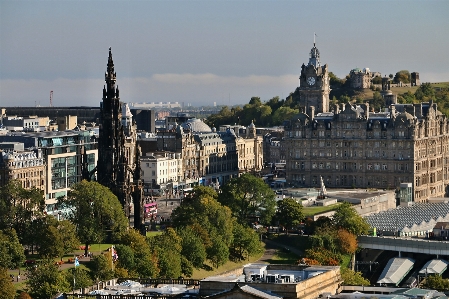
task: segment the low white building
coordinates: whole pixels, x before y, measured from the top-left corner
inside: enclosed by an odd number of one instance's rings
[[[149,153],[145,156],[142,156],[140,161],[143,174],[142,178],[144,179],[145,188],[154,189],[168,189],[178,185],[179,179],[179,174],[182,173],[182,159],[180,154],[178,153],[160,152],[162,153]]]

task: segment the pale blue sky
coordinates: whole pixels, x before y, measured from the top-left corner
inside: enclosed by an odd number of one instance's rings
[[[313,45],[313,33],[317,34],[317,46],[321,53],[321,62],[329,64],[329,70],[343,78],[352,68],[369,68],[387,75],[403,69],[420,72],[421,82],[449,81],[449,1],[255,1],[16,1],[0,0],[0,106],[48,106],[50,89],[54,91],[53,106],[98,105],[101,100],[109,46],[112,47],[121,99],[125,102],[152,102],[169,101],[195,105],[218,104],[245,104],[253,96],[259,96],[264,102],[275,96],[284,98],[297,87],[301,64],[307,62],[310,49]]]

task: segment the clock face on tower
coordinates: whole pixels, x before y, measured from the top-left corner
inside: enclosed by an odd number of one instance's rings
[[[313,77],[308,77],[307,79],[307,83],[310,85],[314,85],[315,83],[315,78]]]

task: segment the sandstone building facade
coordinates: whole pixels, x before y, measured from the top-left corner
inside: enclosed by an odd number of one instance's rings
[[[356,69],[351,70],[349,75],[350,77],[349,79],[351,83],[351,87],[355,89],[365,89],[370,88],[372,76],[370,71],[367,67],[362,70],[358,68],[354,68]]]
[[[178,178],[171,180],[175,188],[179,186],[191,187],[198,184],[217,187],[224,184],[230,179],[246,172],[257,173],[263,169],[263,149],[262,137],[256,134],[256,128],[253,123],[246,127],[240,126],[222,126],[219,131],[210,127],[197,118],[179,117],[175,119],[169,120],[165,130],[158,131],[156,139],[157,145],[157,151],[164,151],[179,154],[182,160],[182,164],[178,170]]]
[[[441,197],[447,194],[449,163],[448,143],[449,139],[449,121],[437,108],[437,104],[432,102],[416,104],[396,104],[391,95],[384,98],[391,103],[387,112],[370,112],[369,104],[356,105],[348,104],[333,107],[332,112],[327,112],[327,91],[323,89],[319,98],[323,101],[317,105],[324,108],[319,110],[312,106],[303,106],[305,112],[299,114],[286,122],[283,142],[286,150],[286,180],[290,185],[305,187],[319,187],[321,176],[326,187],[345,188],[377,188],[394,189],[399,187],[401,183],[413,183],[413,201],[418,202],[425,201],[431,197]],[[301,105],[309,102],[301,100]]]
[[[4,186],[11,180],[19,180],[23,188],[27,189],[36,188],[40,190],[46,195],[46,164],[41,150],[36,149],[34,150],[0,150],[0,186]]]
[[[314,42],[314,45],[310,52],[309,61],[307,65],[303,64],[301,68],[301,73],[299,80],[300,85],[297,90],[298,90],[300,97],[300,106],[304,108],[307,112],[311,106],[315,107],[317,112],[327,112],[329,108],[330,80],[328,68],[328,65],[321,66],[320,59],[320,53]]]
[[[414,182],[414,201],[424,201],[431,197],[443,197],[447,192],[449,165],[448,143],[449,123],[446,117],[439,112],[434,102],[416,104],[392,105],[389,112],[369,112],[369,104],[359,106],[348,104],[344,105],[341,110],[335,108],[334,112],[313,114],[299,113],[285,125],[285,136],[284,140],[287,151],[286,180],[294,186],[318,187],[321,176],[327,187],[362,188],[384,188],[393,189],[399,187],[400,183]]]

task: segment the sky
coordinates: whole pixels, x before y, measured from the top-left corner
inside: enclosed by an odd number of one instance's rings
[[[316,33],[316,45],[321,55],[321,64],[328,64],[328,69],[342,79],[354,68],[366,68],[387,75],[403,70],[419,73],[422,82],[449,82],[449,1],[378,0],[374,1],[316,0],[278,1],[240,0],[179,1],[169,0],[128,1],[12,0],[0,0],[0,106],[50,106],[50,91],[53,91],[53,106],[89,106],[98,107],[101,101],[109,46],[112,50],[121,102],[176,102],[194,106],[246,104],[255,95],[266,101],[278,95],[282,100],[297,88],[302,63],[307,63]]]

